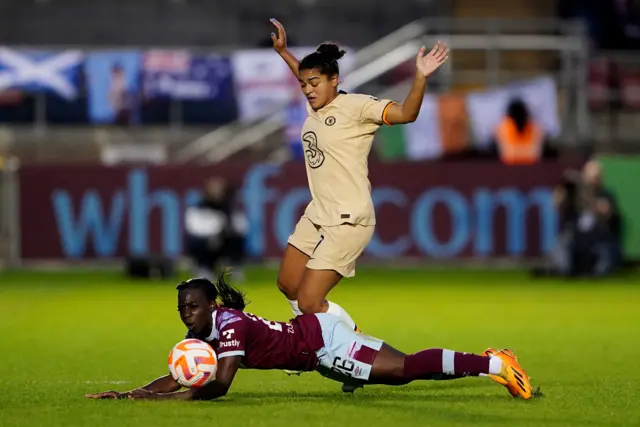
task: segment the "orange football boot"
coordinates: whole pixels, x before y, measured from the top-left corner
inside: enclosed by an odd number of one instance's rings
[[[529,378],[525,371],[521,368],[517,360],[517,357],[514,352],[508,349],[497,350],[490,347],[481,354],[484,356],[493,356],[502,358],[502,369],[500,375],[493,375],[489,374],[488,377],[494,381],[506,387],[511,395],[514,397],[522,396],[521,397],[528,400],[532,397],[532,389]]]
[[[517,357],[513,351],[506,349],[499,350],[492,348],[487,348],[481,355],[487,357],[493,356],[502,351],[503,351],[507,354],[513,358],[517,360]],[[487,376],[492,380],[500,385],[507,386],[507,381],[501,377],[497,375],[488,374]],[[512,391],[511,395],[518,396],[514,389],[515,395]]]

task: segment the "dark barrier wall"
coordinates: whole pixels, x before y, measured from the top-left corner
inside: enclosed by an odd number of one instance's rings
[[[239,196],[250,219],[249,251],[256,257],[279,256],[290,233],[309,199],[305,172],[302,164],[274,165],[226,163],[215,167],[168,166],[148,167],[56,166],[26,166],[20,172],[20,205],[21,251],[24,259],[60,259],[111,258],[152,252],[175,256],[181,254],[183,239],[182,216],[185,205],[197,200],[203,180],[213,176],[223,176],[242,187]],[[432,258],[537,256],[553,247],[557,225],[557,215],[553,205],[552,191],[568,163],[556,162],[527,167],[510,168],[494,163],[461,162],[457,163],[404,163],[371,165],[371,178],[377,215],[376,233],[365,254],[370,257],[427,257]]]

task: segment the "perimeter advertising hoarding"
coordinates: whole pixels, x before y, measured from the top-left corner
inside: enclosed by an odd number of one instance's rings
[[[20,205],[21,251],[23,259],[106,259],[154,252],[176,257],[182,253],[183,241],[182,215],[186,205],[197,201],[203,181],[212,176],[223,176],[240,187],[239,198],[250,220],[250,230],[247,242],[250,253],[257,258],[279,256],[291,231],[310,198],[303,165],[299,163],[283,165],[227,163],[216,167],[170,166],[137,167],[75,166],[26,166],[20,170]],[[552,191],[568,164],[560,162],[513,168],[494,163],[465,161],[457,163],[400,163],[372,165],[370,174],[377,217],[376,231],[365,256],[381,258],[413,257],[446,258],[539,256],[553,247],[557,226],[557,215],[553,205]]]

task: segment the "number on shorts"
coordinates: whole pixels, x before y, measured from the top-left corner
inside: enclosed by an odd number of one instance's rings
[[[269,327],[270,329],[282,332],[282,325],[279,323],[273,321],[269,321],[260,317],[250,313],[244,312],[244,313],[247,317],[253,321],[261,321]]]
[[[331,369],[336,372],[343,375],[351,377],[353,371],[355,367],[355,363],[352,361],[347,359],[343,359],[339,357],[335,357],[333,362],[333,366]]]

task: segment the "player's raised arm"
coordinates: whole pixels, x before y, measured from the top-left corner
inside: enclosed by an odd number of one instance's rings
[[[402,124],[414,122],[418,117],[422,103],[428,77],[434,72],[448,59],[449,50],[445,43],[438,42],[430,52],[425,55],[425,47],[421,48],[416,59],[416,75],[412,87],[403,104],[394,104],[389,107],[385,114],[385,122],[391,125],[396,124]]]
[[[299,77],[298,67],[299,61],[287,48],[287,38],[285,28],[280,22],[273,18],[269,21],[276,27],[276,32],[272,32],[271,36],[273,43],[274,50],[280,55],[287,64],[296,78]]]
[[[140,388],[125,392],[109,391],[89,394],[85,395],[86,398],[95,399],[121,399],[128,398],[133,392],[140,394],[144,393],[149,394],[155,394],[170,393],[178,391],[181,387],[179,383],[170,375],[167,375],[159,378]]]

